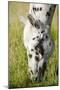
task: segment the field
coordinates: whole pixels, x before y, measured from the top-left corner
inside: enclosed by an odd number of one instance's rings
[[[28,87],[41,86],[45,86],[58,85],[58,17],[57,10],[58,12],[58,7],[56,7],[55,13],[53,19],[51,29],[51,34],[54,41],[55,46],[54,49],[53,53],[49,59],[48,64],[46,69],[45,74],[43,78],[42,82],[30,82],[29,79],[28,73],[27,68],[28,70],[27,60],[26,49],[24,48],[23,39],[23,33],[24,25],[20,22],[19,17],[19,16],[23,15],[23,16],[27,17],[28,13],[29,5],[29,3],[25,3],[13,2],[9,2],[9,18],[8,33],[9,37],[8,41],[9,45],[8,43],[9,46],[8,51],[9,49],[8,54],[9,52],[8,56],[9,54],[8,59],[9,59],[8,62],[9,65],[8,66],[9,70],[8,68],[9,75],[8,73],[9,77],[8,75],[9,79],[8,77],[9,81],[9,88],[22,87]]]

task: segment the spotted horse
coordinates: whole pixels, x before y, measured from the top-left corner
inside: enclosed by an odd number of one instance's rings
[[[21,21],[25,24],[23,36],[24,45],[27,51],[28,63],[28,70],[30,77],[31,80],[34,81],[32,80],[37,81],[41,81],[43,78],[44,73],[46,68],[49,57],[51,54],[53,50],[54,46],[54,45],[51,34],[51,25],[54,13],[56,6],[57,5],[49,4],[37,4],[31,3],[33,4],[30,4],[29,12],[26,21],[25,18],[21,17]]]

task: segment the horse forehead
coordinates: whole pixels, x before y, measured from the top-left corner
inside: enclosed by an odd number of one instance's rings
[[[46,9],[51,7],[51,4],[32,4],[32,7],[41,8],[39,7],[45,8],[46,8]]]

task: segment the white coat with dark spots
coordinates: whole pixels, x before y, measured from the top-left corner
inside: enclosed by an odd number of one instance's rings
[[[51,55],[53,48],[54,45],[53,42],[51,35],[51,29],[50,31],[52,20],[54,13],[56,5],[50,4],[52,5],[48,4],[30,4],[30,7],[27,20],[26,19],[24,23],[24,19],[22,19],[23,23],[25,24],[23,36],[24,45],[27,51],[28,61],[28,70],[30,74],[30,79],[33,80],[40,81],[42,79],[45,67],[44,66],[44,62],[46,64],[50,55]],[[43,66],[44,68],[43,70]]]

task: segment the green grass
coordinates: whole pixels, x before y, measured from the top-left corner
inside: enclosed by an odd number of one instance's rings
[[[57,38],[58,34],[57,36],[58,31],[57,16],[57,7],[56,9],[53,20],[51,30],[52,37],[54,41],[55,47],[53,53],[49,59],[46,71],[45,70],[45,74],[43,78],[42,82],[31,82],[29,81],[28,70],[27,72],[28,68],[27,59],[26,49],[24,48],[23,39],[23,31],[24,27],[23,25],[19,20],[18,15],[22,15],[27,17],[29,6],[30,5],[25,3],[9,2],[9,28],[8,32],[9,36],[9,49],[8,47],[9,51],[9,58],[8,56],[9,60],[9,67],[8,65],[9,69],[8,68],[9,76],[9,86],[10,88],[21,87],[28,87],[41,86],[45,86],[58,85],[58,78],[57,74],[58,58],[58,44],[57,40],[58,42],[58,36]]]

